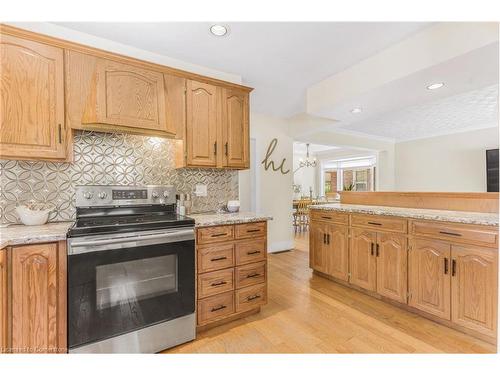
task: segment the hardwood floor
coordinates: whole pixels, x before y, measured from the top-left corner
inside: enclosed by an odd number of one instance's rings
[[[261,313],[200,333],[196,340],[166,351],[166,353],[496,353],[495,346],[440,325],[346,287],[312,274],[308,266],[308,233],[297,234],[295,249],[289,252],[269,254],[269,289],[268,304],[262,308]]]

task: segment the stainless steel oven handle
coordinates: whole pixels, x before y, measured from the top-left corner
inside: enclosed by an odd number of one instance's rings
[[[126,237],[111,239],[97,240],[89,241],[75,242],[71,244],[72,247],[87,246],[91,246],[109,244],[128,242],[132,241],[137,242],[153,239],[167,238],[178,237],[184,235],[192,234],[194,229],[188,229],[190,230],[185,230],[168,233],[164,233],[151,235],[135,236]]]

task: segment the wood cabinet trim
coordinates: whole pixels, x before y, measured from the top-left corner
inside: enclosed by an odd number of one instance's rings
[[[111,52],[81,44],[42,34],[4,24],[0,24],[0,33],[36,41],[40,43],[54,46],[68,50],[71,50],[98,57],[108,59],[127,64],[135,65],[142,68],[154,70],[160,73],[164,73],[185,78],[225,87],[232,88],[248,92],[252,91],[253,88],[231,82],[209,77],[167,66],[116,53]]]

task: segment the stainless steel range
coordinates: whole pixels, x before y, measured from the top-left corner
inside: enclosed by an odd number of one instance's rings
[[[153,353],[195,339],[195,259],[194,220],[175,213],[175,190],[170,186],[127,187],[123,186],[77,186],[76,191],[77,219],[68,234],[68,342],[70,353]]]

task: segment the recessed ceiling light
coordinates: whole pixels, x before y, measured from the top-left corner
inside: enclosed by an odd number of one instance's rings
[[[354,108],[350,111],[352,112],[350,113],[357,114],[362,112],[362,108]]]
[[[438,89],[444,86],[444,83],[434,83],[432,84],[428,86],[427,85],[427,89],[432,90]]]
[[[210,27],[210,32],[215,36],[216,36],[220,37],[225,36],[229,33],[229,29],[227,26],[219,24],[215,24]]]

